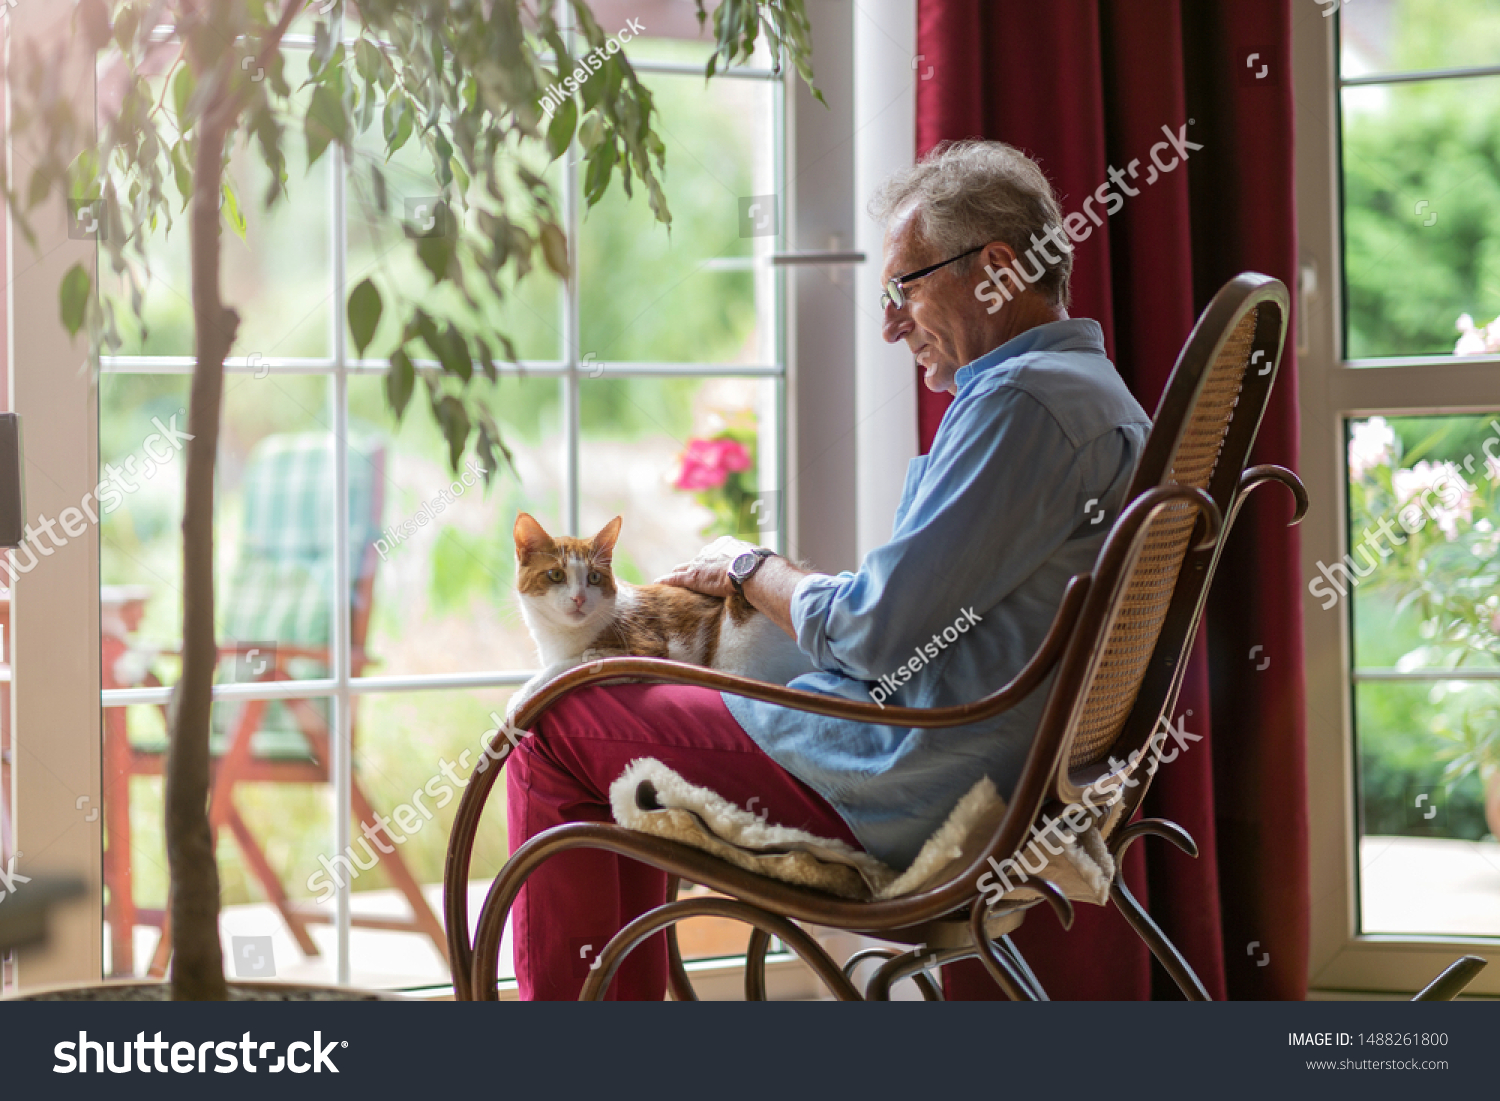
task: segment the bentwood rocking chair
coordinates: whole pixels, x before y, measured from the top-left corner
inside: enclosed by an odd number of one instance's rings
[[[1296,496],[1295,524],[1308,508],[1305,491],[1293,472],[1274,466],[1245,467],[1276,375],[1289,317],[1289,292],[1277,279],[1247,272],[1218,292],[1193,329],[1166,386],[1123,510],[1104,542],[1093,572],[1072,578],[1041,648],[1007,686],[974,703],[935,709],[879,707],[753,681],[662,659],[614,658],[567,672],[542,689],[515,718],[527,730],[559,697],[581,686],[627,679],[702,685],[812,713],[937,730],[981,721],[1011,709],[1055,673],[1028,759],[996,827],[974,832],[942,881],[889,901],[852,900],[756,874],[686,845],[609,824],[569,823],[534,837],[514,853],[491,886],[471,945],[466,890],[475,833],[499,768],[476,775],[465,791],[450,838],[445,875],[445,919],[456,994],[463,999],[495,1000],[498,959],[506,917],[525,879],[549,858],[567,849],[592,847],[637,859],[669,874],[669,902],[629,922],[603,949],[580,994],[584,1000],[601,998],[626,954],[663,929],[668,935],[671,992],[679,1001],[696,998],[677,950],[675,923],[698,914],[731,917],[753,926],[746,961],[746,997],[765,998],[764,957],[772,935],[801,957],[840,1000],[886,999],[893,983],[911,976],[929,1000],[942,996],[924,973],[929,967],[976,957],[1010,999],[1045,1000],[1043,988],[1008,936],[1030,906],[1046,900],[1066,927],[1072,925],[1073,902],[1044,878],[1027,882],[1043,897],[987,899],[976,883],[992,865],[1020,854],[1033,829],[1078,802],[1086,790],[1112,792],[1113,804],[1098,827],[1117,868],[1108,895],[1190,1000],[1209,997],[1197,975],[1124,885],[1120,864],[1127,848],[1142,835],[1160,836],[1195,856],[1196,844],[1181,826],[1162,820],[1133,820],[1161,755],[1159,722],[1172,713],[1212,578],[1230,526],[1247,495],[1260,484],[1279,481]],[[797,922],[806,922],[918,947],[907,952],[875,949],[857,953],[840,968]],[[1423,997],[1453,997],[1475,975],[1483,960],[1456,963]],[[886,957],[861,992],[850,979],[856,966],[873,955]],[[674,899],[683,879],[727,896]]]

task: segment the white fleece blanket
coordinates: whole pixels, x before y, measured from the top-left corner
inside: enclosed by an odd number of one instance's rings
[[[929,838],[910,867],[900,874],[870,855],[835,839],[822,838],[802,830],[773,824],[708,789],[692,784],[654,757],[634,760],[610,787],[613,816],[621,826],[690,845],[752,872],[849,898],[889,899],[917,892],[948,877],[970,852],[970,846],[984,843],[1004,815],[1005,804],[988,777],[983,777],[958,803],[943,825]],[[1030,874],[1052,881],[1069,898],[1102,905],[1107,898],[1115,866],[1097,830],[1091,827],[1052,856],[1040,842],[1029,849],[1030,862],[1045,858],[1046,864]],[[1039,899],[1042,894],[1022,881],[1005,897],[1020,902]]]

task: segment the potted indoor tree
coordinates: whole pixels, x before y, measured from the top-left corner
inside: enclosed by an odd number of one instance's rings
[[[183,665],[171,703],[165,808],[174,953],[169,990],[174,999],[227,998],[218,927],[219,882],[207,812],[211,690],[216,661],[213,534],[215,465],[225,365],[241,319],[221,294],[220,233],[245,231],[238,194],[225,166],[237,142],[265,163],[272,183],[260,201],[271,208],[300,185],[286,173],[286,143],[305,142],[309,168],[336,147],[352,161],[354,139],[378,125],[387,157],[413,142],[429,155],[433,195],[443,196],[453,231],[408,239],[431,282],[403,289],[374,275],[352,287],[345,307],[350,333],[362,355],[383,318],[399,318],[399,341],[385,376],[385,395],[398,418],[420,388],[440,425],[454,470],[470,447],[488,472],[506,457],[499,428],[468,385],[477,375],[497,379],[496,358],[515,359],[509,339],[485,325],[480,307],[540,266],[567,279],[570,255],[552,185],[528,167],[522,151],[540,144],[554,160],[576,144],[581,152],[583,198],[594,205],[616,179],[627,192],[641,187],[658,222],[671,224],[661,180],[667,162],[650,92],[582,0],[144,0],[75,0],[71,38],[12,58],[11,140],[26,144],[14,178],[0,180],[20,232],[34,241],[25,213],[47,202],[89,208],[100,228],[100,261],[123,279],[138,313],[149,242],[185,214],[189,244],[195,355],[189,414],[183,534]],[[704,76],[750,57],[762,33],[774,54],[811,82],[809,29],[802,0],[722,0],[710,13],[696,0],[700,26],[711,21],[714,47]],[[89,268],[76,264],[59,288],[62,319],[71,333],[87,335],[94,356],[117,340],[112,306],[101,301]],[[79,109],[64,82],[81,54],[120,90],[97,120]],[[295,26],[313,37],[307,79],[293,86],[286,43]],[[440,312],[423,301],[443,285],[468,307]],[[360,166],[384,212],[385,184],[378,164]]]

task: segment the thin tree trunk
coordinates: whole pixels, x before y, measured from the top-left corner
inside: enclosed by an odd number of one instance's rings
[[[175,950],[171,975],[173,1000],[224,1000],[227,996],[219,934],[219,881],[208,814],[212,680],[217,658],[214,617],[214,478],[225,360],[237,332],[238,315],[222,303],[220,279],[220,195],[225,140],[237,112],[227,99],[204,113],[196,151],[190,227],[191,278],[196,360],[191,389],[183,532],[183,660],[181,678],[173,695],[172,729],[165,776],[167,853],[171,880],[171,923]]]

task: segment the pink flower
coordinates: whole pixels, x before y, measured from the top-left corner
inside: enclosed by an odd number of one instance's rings
[[[673,484],[675,489],[689,491],[717,488],[723,485],[729,474],[748,470],[751,459],[746,448],[736,440],[728,436],[711,439],[692,438],[680,458],[680,467]]]

